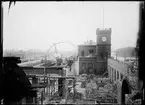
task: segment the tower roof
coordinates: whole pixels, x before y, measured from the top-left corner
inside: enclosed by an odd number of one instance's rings
[[[111,28],[107,28],[103,29],[97,28],[96,33],[97,35],[106,34],[110,34],[111,35],[112,28],[111,30]]]

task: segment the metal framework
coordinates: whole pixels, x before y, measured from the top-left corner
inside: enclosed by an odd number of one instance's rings
[[[41,104],[48,103],[49,101],[56,100],[56,97],[60,95],[59,94],[61,91],[63,94],[63,96],[59,98],[63,99],[62,98],[68,99],[67,98],[68,91],[67,84],[67,80],[74,80],[75,78],[74,76],[68,77],[66,77],[66,75],[63,69],[64,68],[59,66],[55,66],[53,67],[49,67],[45,68],[47,67],[42,68],[38,67],[21,67],[25,72],[30,81],[32,81],[32,87],[40,91],[41,97],[42,98],[38,101],[41,101]],[[63,84],[58,84],[58,80],[61,78],[63,78],[64,79]],[[61,86],[62,87],[58,92],[58,88]],[[46,97],[46,100],[43,101],[44,97]],[[53,75],[52,73],[56,74],[58,75]],[[74,88],[74,84],[73,86],[70,88]],[[51,81],[55,81],[53,82],[51,84]],[[37,71],[42,71],[40,72]]]

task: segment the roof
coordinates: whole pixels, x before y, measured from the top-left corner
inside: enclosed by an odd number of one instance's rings
[[[48,86],[44,84],[39,85],[41,84],[32,84],[31,87],[34,88],[44,88]]]
[[[8,57],[3,57],[3,62],[13,62],[20,63],[21,62],[20,57],[10,56]]]
[[[58,69],[62,69],[64,67],[62,66],[56,66],[44,67],[38,67],[34,66],[36,67],[28,66],[20,66],[20,68],[25,69],[25,68],[28,69],[45,69],[43,68],[48,69],[54,69],[52,68]]]
[[[112,67],[118,71],[119,71],[124,74],[127,75],[127,71],[128,69],[126,65],[122,62],[111,59],[108,59],[108,65],[112,66]]]
[[[89,46],[96,47],[96,44],[91,44],[93,45],[89,44],[81,44],[83,45],[78,45],[78,47],[83,46],[89,47],[87,46],[91,47]]]

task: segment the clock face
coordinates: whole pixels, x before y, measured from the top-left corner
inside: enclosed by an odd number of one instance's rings
[[[102,40],[103,42],[107,40],[106,37],[102,37]]]

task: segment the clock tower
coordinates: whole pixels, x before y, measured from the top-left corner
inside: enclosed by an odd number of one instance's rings
[[[100,59],[104,60],[111,56],[111,28],[107,29],[103,29],[105,30],[98,29],[96,30],[97,38],[97,45],[96,50],[97,54]]]
[[[110,56],[111,58],[111,28],[107,29],[102,29],[104,30],[98,29],[96,30],[97,38],[96,53],[97,56],[96,63],[97,66],[96,67],[95,74],[98,75],[102,75],[107,72],[107,61]]]

